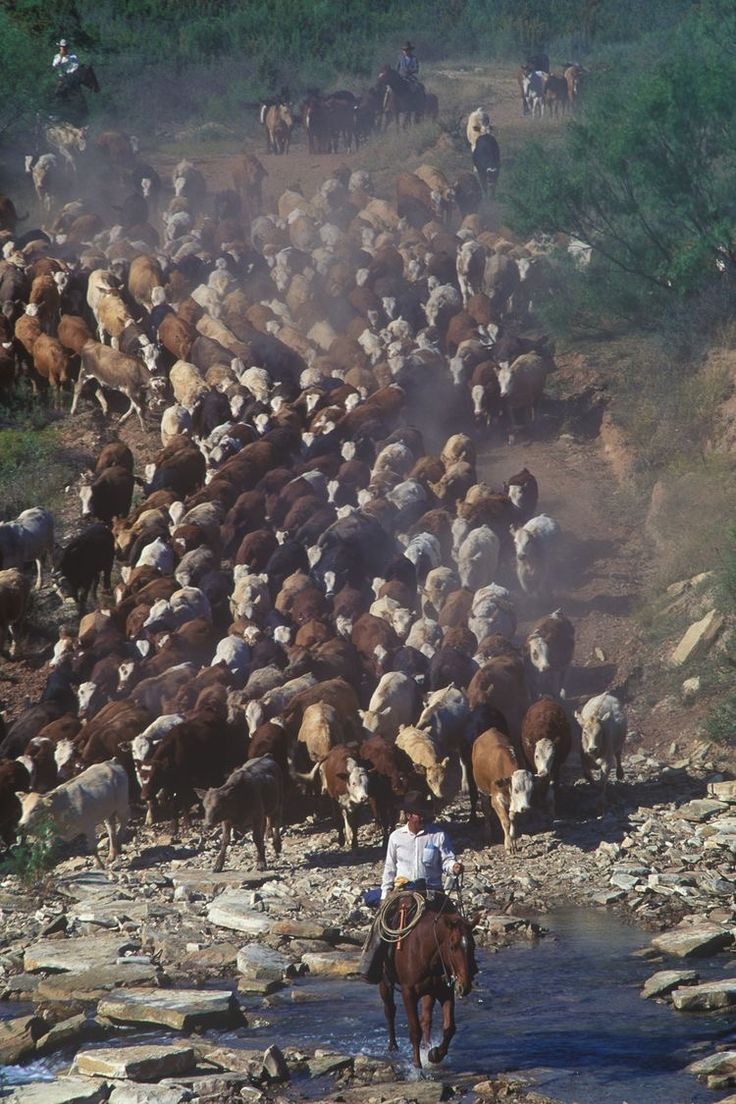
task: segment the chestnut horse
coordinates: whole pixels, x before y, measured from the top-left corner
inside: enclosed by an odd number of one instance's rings
[[[454,1005],[455,993],[464,998],[471,990],[473,977],[477,971],[474,954],[473,923],[454,911],[435,910],[427,907],[415,927],[410,930],[384,959],[383,974],[379,987],[389,1032],[389,1051],[396,1049],[394,986],[399,985],[407,1014],[414,1066],[421,1069],[420,1043],[430,1044],[432,1011],[436,1001],[442,1006],[443,1032],[441,1044],[428,1050],[428,1060],[435,1065],[444,1059],[455,1032]],[[421,1001],[421,1015],[417,1010]]]

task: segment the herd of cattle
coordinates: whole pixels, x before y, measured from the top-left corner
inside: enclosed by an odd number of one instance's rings
[[[579,101],[582,80],[586,71],[584,67],[576,62],[564,64],[562,74],[551,73],[549,58],[546,54],[531,56],[520,68],[517,77],[521,95],[523,115],[543,118],[546,110],[550,117],[556,117],[574,111]]]
[[[116,184],[123,199],[109,210],[134,212],[137,221],[112,225],[90,202],[70,201],[41,229],[18,235],[14,205],[1,198],[2,381],[22,370],[61,389],[74,379],[72,417],[91,383],[104,412],[106,445],[77,483],[85,525],[60,551],[50,580],[65,601],[79,605],[79,630],[60,633],[40,697],[0,731],[0,835],[6,845],[48,823],[62,840],[84,834],[96,854],[96,827],[105,822],[113,859],[132,803],[144,806],[148,824],[161,816],[186,818],[201,803],[207,828],[222,825],[221,869],[232,830],[252,830],[261,867],[267,830],[278,854],[282,819],[329,794],[342,841],[356,848],[358,825],[368,806],[387,837],[407,789],[423,789],[441,808],[467,788],[474,818],[479,792],[497,815],[509,851],[535,803],[551,808],[576,725],[565,702],[564,681],[574,653],[574,627],[559,609],[544,616],[518,641],[516,603],[552,610],[561,535],[557,521],[538,509],[539,488],[533,473],[502,471],[492,484],[477,476],[475,437],[529,427],[554,358],[545,337],[534,333],[531,305],[550,273],[545,254],[488,230],[477,213],[457,211],[457,195],[431,165],[398,176],[396,202],[375,197],[368,173],[337,169],[312,198],[286,190],[274,212],[245,215],[261,198],[255,158],[243,157],[240,191],[210,194],[203,174],[187,161],[177,165],[166,210],[130,184],[153,178],[123,134],[111,143],[99,192]],[[35,561],[39,588],[54,550],[55,518],[40,506],[0,525],[0,630],[15,654],[31,587],[25,569]],[[578,715],[584,771],[619,774],[627,723],[619,702],[605,692],[587,702]],[[162,449],[147,463],[148,436],[132,449],[114,435],[111,407],[125,408],[148,430],[157,421]]]

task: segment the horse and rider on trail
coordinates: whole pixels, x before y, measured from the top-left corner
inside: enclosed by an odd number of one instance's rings
[[[399,985],[407,1014],[414,1065],[421,1068],[420,1043],[430,1044],[432,1007],[439,1002],[443,1015],[442,1043],[428,1050],[428,1059],[433,1064],[443,1060],[455,1031],[454,997],[469,994],[476,969],[472,931],[477,918],[469,922],[443,890],[443,877],[457,881],[464,869],[453,853],[447,834],[431,821],[431,804],[419,794],[412,793],[404,800],[405,824],[389,836],[381,889],[381,905],[362,950],[360,972],[364,980],[379,985],[389,1032],[389,1050],[396,1050],[394,987]]]
[[[53,96],[56,108],[66,121],[79,125],[84,122],[88,114],[88,108],[81,88],[87,88],[95,92],[100,90],[96,75],[91,65],[80,64],[77,55],[71,50],[68,41],[62,37],[57,44],[57,52],[52,61],[52,67],[56,72],[58,80]]]

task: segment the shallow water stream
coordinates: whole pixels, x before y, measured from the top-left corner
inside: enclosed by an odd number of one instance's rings
[[[472,994],[457,1005],[458,1031],[442,1069],[476,1072],[483,1077],[516,1070],[553,1098],[573,1104],[706,1104],[726,1094],[709,1092],[683,1069],[688,1064],[734,1034],[736,1016],[693,1016],[641,998],[640,985],[658,966],[632,954],[649,943],[650,935],[605,912],[573,909],[550,914],[543,922],[556,934],[533,945],[508,948],[495,954],[479,951],[480,971]],[[249,1018],[261,1024],[245,1031],[206,1034],[230,1046],[325,1046],[347,1053],[386,1057],[386,1030],[377,989],[356,981],[338,982],[305,979],[295,984],[296,1000],[285,990],[277,995],[270,1009],[254,1003]],[[42,1079],[63,1066],[60,1055],[43,1062],[3,1071],[12,1082]],[[730,974],[728,955],[696,964],[703,978]],[[397,1023],[402,1057],[410,1069],[405,1020],[400,1000]],[[138,1033],[121,1036],[120,1044],[162,1038]],[[308,1094],[325,1099],[326,1085],[299,1085]]]

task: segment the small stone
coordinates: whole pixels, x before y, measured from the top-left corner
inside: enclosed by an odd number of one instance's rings
[[[683,701],[688,704],[694,701],[700,692],[701,688],[701,678],[698,676],[694,676],[683,681],[681,689]]]
[[[98,1049],[78,1052],[73,1063],[72,1072],[88,1076],[117,1078],[138,1081],[157,1080],[164,1077],[182,1076],[195,1067],[195,1056],[192,1047],[153,1045]]]
[[[284,1056],[279,1047],[274,1044],[267,1048],[263,1056],[263,1062],[262,1067],[264,1076],[272,1081],[288,1081],[290,1078],[290,1072]]]
[[[668,995],[675,989],[679,987],[697,983],[700,975],[695,971],[658,971],[646,980],[642,988],[641,995],[644,999],[662,998]]]
[[[116,1086],[109,1097],[108,1104],[183,1104],[191,1098],[191,1092],[184,1087],[168,1086],[146,1083],[141,1084],[133,1083],[124,1083]]]
[[[729,803],[736,803],[736,780],[727,780],[725,781],[711,782],[708,786],[708,791],[709,795],[721,801]]]
[[[606,661],[606,656],[603,650],[599,647],[594,647],[594,655],[597,660],[602,663]]]

